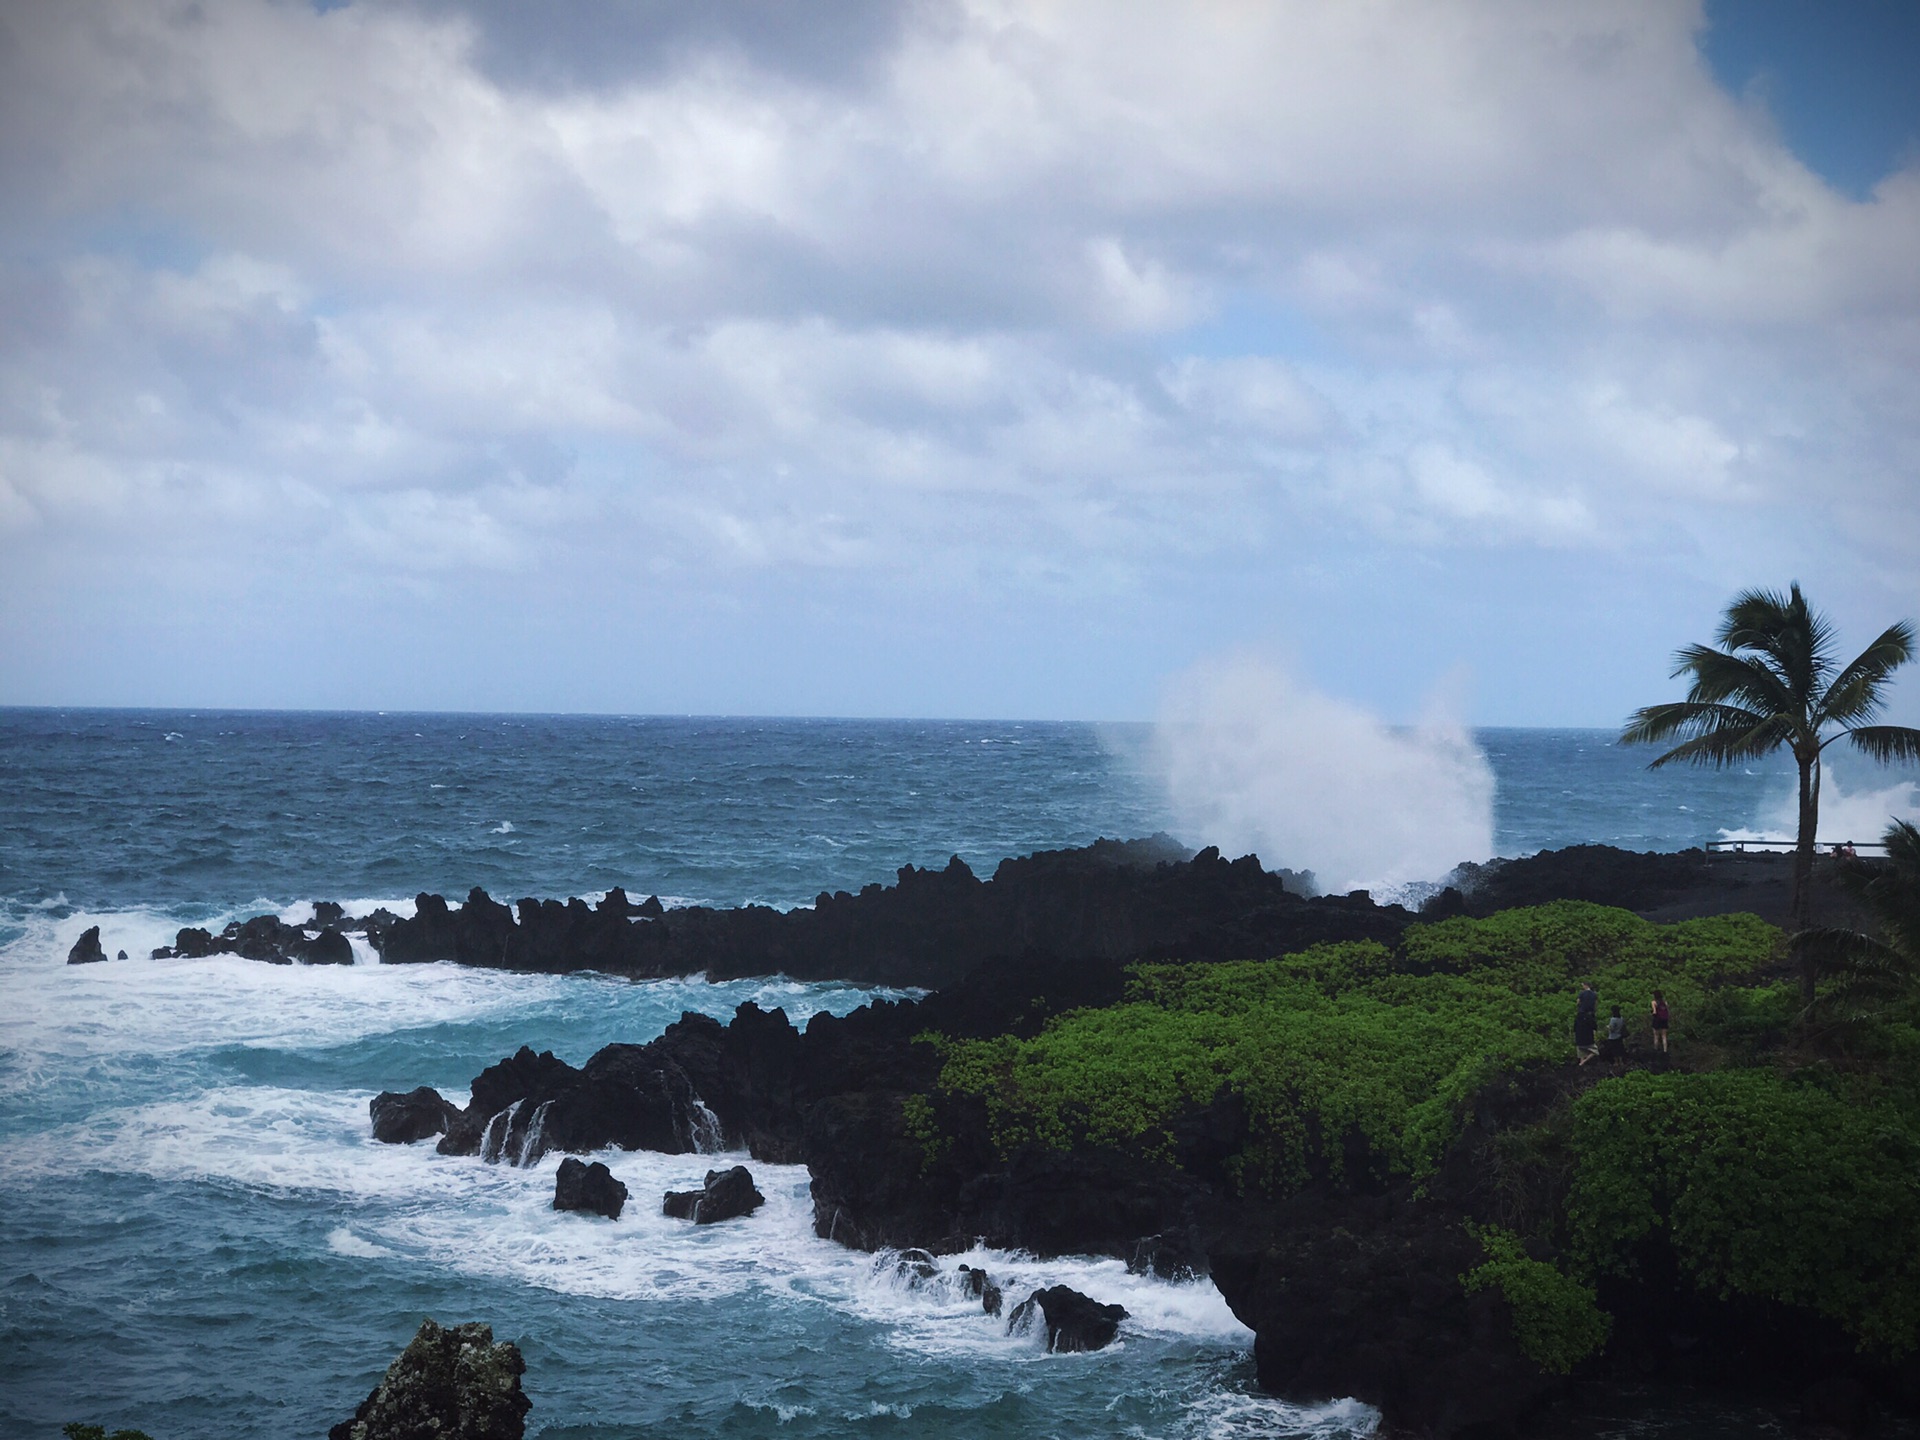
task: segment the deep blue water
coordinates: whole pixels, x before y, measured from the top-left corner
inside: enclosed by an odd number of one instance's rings
[[[1006,855],[1170,826],[1143,729],[1050,724],[0,711],[0,1426],[0,1437],[52,1436],[71,1418],[142,1427],[161,1439],[318,1435],[349,1412],[422,1318],[486,1320],[526,1350],[533,1436],[1288,1436],[1364,1432],[1368,1413],[1347,1404],[1304,1410],[1253,1394],[1249,1340],[1209,1286],[1140,1281],[1110,1262],[975,1256],[1014,1289],[1059,1280],[1130,1308],[1123,1344],[1097,1356],[1048,1357],[946,1290],[901,1290],[868,1260],[811,1236],[804,1170],[755,1166],[770,1205],[751,1220],[697,1232],[653,1214],[659,1192],[697,1181],[712,1157],[608,1156],[637,1197],[617,1224],[551,1212],[552,1159],[526,1172],[370,1142],[365,1103],[377,1090],[430,1082],[461,1100],[473,1074],[524,1041],[578,1062],[607,1041],[649,1039],[686,1008],[725,1017],[741,999],[844,1012],[867,997],[849,986],[502,976],[444,966],[281,969],[228,958],[66,968],[64,952],[85,925],[100,923],[107,948],[142,956],[180,926],[270,907],[301,916],[312,897],[400,904],[420,889],[556,895],[625,887],[680,902],[797,904],[959,853],[983,872]],[[1731,774],[1659,772],[1593,731],[1487,731],[1478,737],[1497,775],[1496,846],[1506,854],[1586,840],[1668,849],[1769,824],[1788,784],[1778,766]]]

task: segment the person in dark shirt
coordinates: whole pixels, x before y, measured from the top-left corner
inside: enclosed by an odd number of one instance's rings
[[[1595,1038],[1597,1010],[1597,993],[1591,981],[1584,982],[1578,996],[1574,1028],[1574,1034],[1578,1063],[1583,1066],[1598,1053]]]
[[[1651,1005],[1651,1017],[1653,1048],[1654,1052],[1661,1055],[1669,1055],[1670,1010],[1661,989],[1654,989]]]

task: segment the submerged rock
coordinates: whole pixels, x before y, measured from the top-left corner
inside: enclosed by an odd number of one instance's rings
[[[68,965],[77,964],[106,962],[107,958],[100,941],[100,930],[97,925],[85,930],[70,949],[67,961]]]
[[[985,1314],[998,1317],[1002,1313],[1003,1295],[1002,1288],[993,1283],[984,1269],[963,1264],[958,1267],[963,1292],[980,1300]]]
[[[1087,1352],[1102,1349],[1114,1340],[1120,1322],[1129,1315],[1123,1306],[1103,1304],[1066,1286],[1053,1286],[1033,1293],[1013,1310],[1008,1319],[1009,1334],[1033,1324],[1036,1310],[1046,1326],[1048,1352],[1053,1353]]]
[[[424,1440],[428,1437],[444,1437],[448,1440],[524,1440],[526,1414],[531,1406],[520,1385],[526,1367],[518,1347],[509,1342],[494,1343],[490,1326],[473,1322],[445,1329],[429,1318],[352,1417],[330,1428],[328,1440]]]
[[[628,1187],[612,1175],[607,1166],[599,1161],[587,1164],[571,1156],[562,1160],[558,1168],[552,1209],[597,1214],[609,1219],[618,1218],[629,1195]]]
[[[913,1289],[939,1275],[939,1266],[933,1255],[924,1249],[910,1248],[899,1252],[894,1264],[894,1276]]]
[[[668,1217],[686,1219],[698,1224],[708,1224],[750,1214],[764,1203],[764,1197],[755,1187],[750,1171],[744,1166],[735,1166],[725,1171],[708,1171],[702,1191],[668,1192],[663,1199],[662,1213]]]
[[[353,950],[339,924],[328,923],[303,927],[284,923],[273,915],[259,915],[242,922],[230,922],[218,936],[201,927],[185,927],[177,932],[174,946],[152,950],[153,958],[200,958],[229,953],[272,964],[354,964]]]
[[[381,1092],[369,1104],[374,1140],[385,1143],[413,1143],[445,1132],[460,1119],[460,1111],[431,1087],[421,1086],[410,1092]]]

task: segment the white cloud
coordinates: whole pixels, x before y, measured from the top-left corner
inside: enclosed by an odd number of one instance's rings
[[[591,86],[502,78],[497,15],[360,3],[325,12],[260,0],[133,8],[101,1],[10,10],[0,68],[0,564],[17,545],[218,542],[230,564],[290,575],[288,512],[331,517],[354,574],[569,573],[595,545],[642,544],[632,583],[726,584],[742,566],[812,591],[814,575],[1154,601],[1266,556],[1279,569],[1322,542],[1370,548],[1389,572],[1407,555],[1668,546],[1729,569],[1786,553],[1867,575],[1898,605],[1920,516],[1920,168],[1890,177],[1866,203],[1836,194],[1705,73],[1689,6],[1484,3],[1179,7],[988,0],[910,8],[863,38],[859,65],[778,64],[778,39],[698,40],[593,60]]]

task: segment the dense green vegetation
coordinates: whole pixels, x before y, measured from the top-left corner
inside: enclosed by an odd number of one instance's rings
[[[1577,902],[1562,902],[1476,920],[1462,918],[1409,928],[1399,956],[1371,943],[1328,945],[1274,961],[1137,967],[1125,1004],[1059,1016],[1030,1041],[1007,1037],[948,1044],[941,1085],[985,1099],[999,1145],[1137,1144],[1160,1156],[1171,1154],[1170,1121],[1227,1087],[1245,1100],[1255,1132],[1243,1179],[1281,1191],[1303,1182],[1317,1162],[1339,1170],[1341,1149],[1317,1140],[1357,1130],[1390,1169],[1419,1176],[1431,1169],[1455,1134],[1462,1104],[1502,1071],[1570,1057],[1573,990],[1580,979],[1595,979],[1604,1005],[1618,1001],[1643,1029],[1652,988],[1663,987],[1677,1014],[1677,1044],[1710,986],[1768,963],[1778,932],[1750,916],[1728,916],[1657,927],[1623,911]]]
[[[1574,1252],[1596,1271],[1627,1269],[1635,1244],[1656,1230],[1665,1230],[1682,1265],[1705,1288],[1807,1306],[1841,1322],[1869,1348],[1900,1354],[1920,1344],[1920,1115],[1891,1095],[1864,1096],[1851,1084],[1830,1090],[1815,1071],[1787,1077],[1763,1068],[1704,1074],[1631,1075],[1589,1091],[1573,1104],[1576,1175],[1567,1206]]]
[[[1493,1226],[1474,1231],[1489,1259],[1460,1278],[1468,1294],[1487,1288],[1498,1289],[1512,1309],[1514,1332],[1522,1351],[1549,1373],[1565,1374],[1604,1344],[1611,1328],[1611,1318],[1599,1309],[1595,1290],[1565,1274],[1553,1265],[1527,1256],[1520,1236]]]
[[[1384,1173],[1427,1184],[1479,1098],[1528,1073],[1541,1077],[1484,1160],[1489,1194],[1507,1186],[1538,1201],[1495,1212],[1534,1237],[1532,1246],[1510,1230],[1476,1230],[1488,1259],[1461,1278],[1470,1291],[1492,1286],[1508,1299],[1521,1347],[1546,1370],[1565,1370],[1605,1341],[1607,1318],[1594,1306],[1594,1280],[1632,1271],[1641,1245],[1663,1237],[1701,1288],[1808,1307],[1841,1322],[1870,1350],[1900,1354],[1920,1346],[1920,1035],[1911,1003],[1835,1037],[1809,1032],[1777,930],[1748,915],[1656,925],[1606,906],[1564,902],[1410,927],[1397,951],[1373,944],[1326,945],[1270,961],[1136,967],[1122,1004],[1055,1016],[1037,1037],[937,1042],[945,1057],[937,1088],[983,1104],[998,1147],[1114,1145],[1174,1164],[1180,1117],[1227,1091],[1244,1102],[1250,1137],[1231,1168],[1245,1193],[1281,1196],[1318,1177],[1342,1181],[1343,1139],[1357,1131]],[[1602,1018],[1619,1003],[1638,1042],[1636,1069],[1619,1079],[1574,1069],[1571,1024],[1580,980],[1597,983]],[[1648,1000],[1657,986],[1674,1009],[1673,1069],[1645,1072]],[[911,1119],[931,1161],[943,1143],[934,1102],[915,1099]]]

